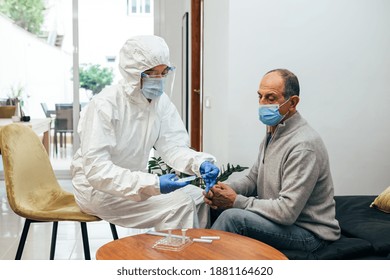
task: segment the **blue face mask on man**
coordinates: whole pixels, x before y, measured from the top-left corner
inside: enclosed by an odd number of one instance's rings
[[[164,92],[165,85],[166,81],[166,77],[153,78],[149,77],[143,77],[142,84],[142,88],[141,90],[144,96],[148,99],[153,99],[157,98],[163,94]]]
[[[280,106],[282,106],[287,103],[290,100],[288,99],[281,105],[277,104],[273,104],[259,105],[258,111],[259,119],[260,121],[266,125],[271,126],[275,126],[281,122],[283,118],[288,114],[286,113],[285,115],[281,115],[279,111]]]

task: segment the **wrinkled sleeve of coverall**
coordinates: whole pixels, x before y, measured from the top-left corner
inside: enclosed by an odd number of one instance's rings
[[[193,174],[200,176],[199,168],[204,161],[208,161],[215,163],[215,157],[209,154],[195,151],[189,147],[189,136],[179,115],[174,105],[169,100],[165,99],[166,100],[161,100],[163,105],[160,107],[159,111],[161,126],[159,137],[155,145],[156,149],[166,163],[177,171],[192,175]]]
[[[113,163],[111,159],[111,152],[116,144],[116,135],[114,127],[111,109],[106,105],[102,111],[103,106],[96,106],[95,102],[90,102],[80,124],[81,150],[83,162],[84,173],[90,185],[97,190],[117,196],[125,197],[135,201],[139,201],[144,200],[151,196],[160,194],[157,175],[137,171],[133,171],[121,167]]]

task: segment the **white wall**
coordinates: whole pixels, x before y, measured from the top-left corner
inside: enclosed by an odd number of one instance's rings
[[[298,76],[301,86],[301,102],[298,108],[301,113],[322,136],[329,153],[336,194],[377,194],[390,185],[390,124],[388,113],[390,102],[390,90],[388,84],[390,76],[390,17],[390,2],[385,0],[350,0],[318,1],[302,0],[298,1],[234,0],[205,0],[204,95],[212,98],[211,108],[204,111],[204,150],[215,154],[221,163],[230,163],[251,166],[256,157],[258,147],[266,129],[257,119],[257,90],[259,81],[265,72],[274,68],[288,68]]]
[[[244,124],[235,122],[235,116],[242,117],[237,112],[242,110],[240,98],[235,98],[234,102],[230,102],[232,95],[239,95],[242,92],[233,90],[235,79],[231,73],[236,70],[234,64],[229,60],[232,46],[229,41],[231,37],[229,24],[230,18],[230,7],[228,1],[206,1],[204,7],[204,47],[203,62],[204,66],[203,77],[203,97],[209,101],[208,108],[204,108],[203,118],[203,125],[204,133],[203,138],[203,151],[211,153],[217,157],[218,166],[226,165],[228,163],[245,166],[251,166],[253,160],[251,152],[248,156],[248,143],[234,147],[234,143],[241,133]],[[238,156],[232,157],[231,154],[236,147]],[[245,75],[246,69],[240,69]],[[250,118],[244,121],[247,123],[251,120]]]

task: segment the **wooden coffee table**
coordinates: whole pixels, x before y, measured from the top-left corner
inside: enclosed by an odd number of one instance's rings
[[[165,237],[146,234],[141,234],[118,239],[108,243],[99,248],[96,254],[96,260],[287,260],[286,256],[276,249],[262,242],[240,235],[227,232],[208,229],[189,229],[185,235],[194,238],[199,238],[202,236],[220,236],[220,240],[215,240],[211,243],[200,243],[194,242],[180,251],[169,251],[152,248],[156,241]],[[181,230],[174,230],[171,234],[181,235]]]

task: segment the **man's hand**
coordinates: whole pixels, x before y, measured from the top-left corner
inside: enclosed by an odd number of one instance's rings
[[[220,182],[219,182],[207,193],[203,193],[205,197],[204,198],[205,203],[209,205],[214,209],[219,208],[232,208],[237,195],[235,191],[230,187],[227,185]]]
[[[205,203],[211,207],[213,209],[217,209],[217,206],[214,206],[212,200],[213,196],[213,192],[211,188],[208,192],[204,191],[203,190],[204,199]]]

